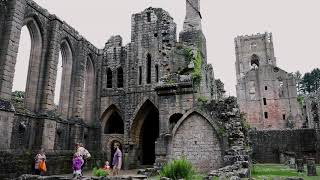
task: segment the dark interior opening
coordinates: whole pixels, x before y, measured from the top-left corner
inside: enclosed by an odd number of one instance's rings
[[[108,68],[107,71],[107,88],[112,88],[112,72],[110,68]]]
[[[124,134],[124,124],[122,119],[118,113],[117,112],[113,112],[106,124],[104,131],[105,134]]]
[[[156,77],[156,82],[159,82],[159,66],[157,64],[155,67],[156,75],[155,73]]]
[[[142,68],[143,67],[139,66],[139,85],[143,84],[142,83]]]
[[[146,81],[147,79],[147,84],[150,84],[151,82],[151,56],[149,53],[147,56],[147,77]]]
[[[183,115],[179,113],[176,113],[172,115],[169,119],[169,128],[170,132],[171,132],[176,124],[179,120],[180,119],[181,119]]]
[[[157,139],[159,135],[159,114],[158,110],[154,107],[152,107],[145,119],[142,127],[140,136],[142,136],[141,139],[141,145],[142,149],[141,154],[141,161],[142,165],[153,165],[155,161],[155,142]]]
[[[118,79],[118,88],[123,88],[123,70],[120,66],[120,68],[118,68],[118,73],[117,71]]]

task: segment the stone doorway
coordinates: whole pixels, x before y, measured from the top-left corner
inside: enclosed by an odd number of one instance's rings
[[[159,135],[159,112],[154,107],[148,114],[144,121],[141,131],[141,142],[140,146],[142,149],[140,157],[142,158],[140,161],[142,165],[152,165],[155,161],[155,142],[157,139]]]
[[[159,135],[159,111],[151,101],[147,100],[141,107],[136,115],[131,128],[131,138],[135,145],[134,152],[133,150],[134,161],[136,165],[153,165],[155,161],[156,157],[155,152],[155,143]]]

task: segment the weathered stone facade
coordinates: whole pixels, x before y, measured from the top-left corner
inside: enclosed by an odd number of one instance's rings
[[[262,129],[274,129],[297,128],[301,128],[303,123],[303,118],[301,114],[301,110],[297,100],[297,96],[296,83],[294,77],[290,74],[276,66],[276,59],[274,55],[273,41],[271,32],[249,36],[239,36],[235,38],[236,63],[237,83],[236,87],[237,91],[237,96],[241,111],[246,114],[246,119],[253,128]]]
[[[159,8],[149,8],[132,16],[131,43],[123,45],[121,36],[114,36],[110,38],[103,49],[98,49],[66,23],[39,6],[31,0],[0,1],[0,32],[0,56],[1,60],[0,77],[0,150],[10,154],[1,157],[0,177],[15,177],[17,173],[6,170],[11,155],[18,154],[26,157],[21,165],[32,164],[32,157],[37,149],[44,148],[48,155],[48,168],[55,167],[48,173],[66,173],[75,142],[83,142],[93,155],[90,165],[99,160],[111,160],[113,153],[113,144],[118,141],[123,152],[124,168],[136,168],[146,164],[160,166],[172,159],[185,156],[201,171],[207,172],[225,165],[226,152],[235,159],[227,163],[236,162],[237,153],[244,150],[244,137],[239,112],[222,119],[215,110],[201,108],[208,102],[216,98],[216,89],[212,66],[207,64],[206,41],[201,29],[200,0],[186,0],[187,11],[183,30],[179,35],[179,42],[176,36],[176,24],[167,12]],[[31,35],[31,52],[26,89],[23,100],[12,99],[12,85],[22,26],[27,26]],[[63,66],[60,99],[57,110],[53,101],[56,84],[58,57],[61,50]],[[227,129],[231,129],[229,133],[222,135],[224,121],[227,122]],[[33,168],[22,168],[21,173],[30,173]],[[9,167],[19,168],[18,162]],[[236,125],[230,122],[237,118]],[[233,141],[227,141],[229,136]],[[231,148],[238,147],[236,151]]]
[[[320,134],[319,130],[313,129],[299,129],[277,130],[265,130],[251,131],[249,134],[249,138],[251,142],[253,151],[252,153],[252,157],[256,162],[261,163],[286,163],[282,161],[283,156],[289,155],[297,159],[303,159],[305,163],[307,158],[315,158],[318,164],[320,161]]]
[[[306,126],[310,128],[320,129],[320,121],[319,117],[320,113],[320,90],[317,91],[309,94],[305,97],[305,104],[304,108],[306,116],[307,122]]]

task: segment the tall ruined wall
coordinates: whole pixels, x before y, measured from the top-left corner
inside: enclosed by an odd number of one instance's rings
[[[30,114],[36,119],[40,116],[43,120],[43,133],[41,132],[42,139],[41,146],[47,149],[66,148],[66,145],[57,145],[54,143],[62,140],[56,140],[59,136],[56,129],[61,129],[60,126],[61,121],[67,124],[67,119],[77,119],[74,124],[78,124],[82,127],[87,125],[91,126],[96,120],[94,113],[85,117],[83,112],[86,111],[84,103],[84,82],[86,77],[89,58],[93,66],[92,71],[94,81],[92,85],[96,89],[91,92],[91,102],[98,102],[97,97],[101,94],[98,90],[99,86],[99,75],[101,64],[100,56],[101,52],[84,38],[80,34],[67,24],[38,5],[31,0],[13,0],[11,1],[1,1],[1,12],[5,9],[7,12],[4,17],[2,12],[0,19],[4,26],[1,26],[1,32],[0,45],[1,49],[0,54],[1,62],[0,75],[1,79],[0,84],[1,108],[4,112],[0,116],[7,121],[1,121],[1,128],[8,133],[4,136],[0,138],[2,142],[10,141],[3,148],[12,148],[15,141],[16,126],[24,122],[22,115],[14,115],[15,113]],[[27,27],[31,35],[31,49],[28,72],[27,83],[24,100],[22,102],[16,103],[11,100],[11,94],[16,61],[18,51],[21,29],[24,25]],[[60,96],[60,103],[58,106],[58,112],[55,112],[54,95],[57,71],[58,58],[60,50],[62,51],[63,77],[61,84],[62,90]],[[37,120],[33,120],[36,122],[29,123],[31,129],[35,128]],[[80,136],[77,140],[83,140]],[[99,109],[98,106],[92,110]],[[16,120],[21,122],[15,124]],[[98,103],[93,103],[93,107]],[[29,144],[29,148],[34,147]],[[27,143],[32,144],[31,140]],[[12,147],[8,146],[12,143]]]
[[[316,91],[318,92],[311,93],[305,97],[305,107],[307,123],[306,125],[308,128],[312,128],[319,129],[320,127],[320,121],[319,117],[320,113],[320,91]]]
[[[318,164],[320,161],[320,146],[319,131],[312,129],[298,129],[294,130],[272,130],[256,131],[252,131],[248,134],[252,145],[253,153],[252,155],[254,160],[259,163],[280,163],[280,158],[281,154],[290,154],[295,153],[296,158],[302,158],[304,159],[310,157],[316,158]]]
[[[271,33],[266,33],[249,36],[240,36],[235,38],[236,58],[237,86],[236,84],[238,102],[241,110],[246,116],[249,123],[253,128],[262,129],[274,129],[297,128],[301,128],[304,124],[300,107],[297,100],[297,93],[295,80],[293,76],[276,66],[276,60],[274,56],[272,37]]]

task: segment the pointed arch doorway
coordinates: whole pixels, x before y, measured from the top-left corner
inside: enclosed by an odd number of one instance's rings
[[[154,165],[156,157],[155,152],[155,143],[159,135],[159,112],[155,105],[148,99],[140,108],[133,121],[131,129],[131,138],[136,148],[135,155],[136,159],[135,160],[137,165]]]

